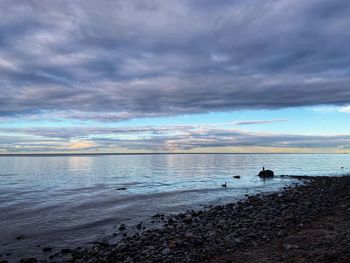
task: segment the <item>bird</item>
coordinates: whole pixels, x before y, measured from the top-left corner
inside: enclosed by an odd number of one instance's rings
[[[226,184],[222,184],[222,187],[227,188],[227,182],[224,183]]]

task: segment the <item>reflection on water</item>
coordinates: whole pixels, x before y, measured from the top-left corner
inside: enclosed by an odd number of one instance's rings
[[[94,158],[93,158],[86,156],[69,156],[67,157],[68,167],[69,171],[78,171],[78,172],[82,170],[91,170],[92,166],[93,166]]]
[[[350,155],[322,154],[234,154],[202,155],[127,155],[105,156],[0,157],[0,231],[1,235],[0,254],[13,253],[20,256],[27,255],[36,255],[40,250],[37,245],[49,244],[57,248],[67,245],[78,245],[110,234],[115,231],[114,225],[125,223],[131,225],[148,218],[155,213],[173,213],[192,208],[199,208],[201,204],[225,203],[242,197],[246,194],[280,189],[288,180],[277,178],[263,182],[256,175],[263,165],[279,174],[306,175],[341,175],[349,172]],[[26,239],[18,241],[15,237],[22,233]],[[220,186],[225,182],[229,185],[226,190]],[[240,175],[241,179],[233,179],[233,175]],[[117,191],[122,187],[126,187],[126,191]]]

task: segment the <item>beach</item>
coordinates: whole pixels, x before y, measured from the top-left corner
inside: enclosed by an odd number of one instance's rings
[[[298,177],[300,184],[286,187],[281,191],[268,194],[261,194],[249,196],[239,202],[215,206],[199,211],[191,211],[170,216],[154,215],[153,220],[161,225],[159,228],[141,231],[140,233],[129,234],[127,226],[121,225],[118,230],[125,236],[118,243],[98,242],[90,247],[67,248],[51,255],[44,262],[193,262],[347,262],[350,255],[350,177]],[[24,263],[38,262],[34,257],[20,260]],[[51,248],[45,248],[48,252]],[[139,224],[140,229],[144,228]]]

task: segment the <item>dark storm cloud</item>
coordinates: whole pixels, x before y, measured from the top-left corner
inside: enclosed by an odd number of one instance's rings
[[[0,129],[0,135],[2,139],[0,143],[0,151],[17,152],[40,151],[93,151],[100,150],[104,151],[137,150],[143,151],[147,150],[152,151],[172,151],[176,150],[181,151],[201,148],[202,149],[216,147],[266,147],[267,149],[278,148],[284,148],[325,149],[327,148],[344,150],[350,148],[350,135],[317,136],[315,135],[298,135],[267,133],[247,132],[247,131],[224,128],[204,128],[193,126],[177,126],[155,127],[147,127],[123,128],[64,128],[60,129],[48,128],[22,128]]]
[[[192,113],[246,109],[270,109],[327,104],[332,105],[344,105],[350,102],[350,49],[349,13],[350,2],[345,0],[324,0],[294,1],[290,0],[206,1],[181,0],[177,1],[144,0],[122,1],[18,1],[0,1],[0,116],[37,115],[47,118],[55,117],[78,119],[119,120],[144,117],[166,116]]]

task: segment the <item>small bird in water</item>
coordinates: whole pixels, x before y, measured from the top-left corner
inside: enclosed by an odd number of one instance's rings
[[[227,182],[224,183],[226,184],[222,184],[222,187],[227,188]]]

